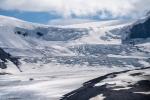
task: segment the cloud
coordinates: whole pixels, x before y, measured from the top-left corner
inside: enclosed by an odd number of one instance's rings
[[[134,17],[141,16],[145,11],[150,10],[150,0],[0,0],[0,9],[9,10],[29,11],[36,12],[44,12],[55,13],[60,15],[66,18],[73,16],[93,16],[97,15],[101,18],[114,17],[124,17],[122,16]]]
[[[96,20],[85,19],[71,18],[67,19],[69,18],[65,19],[57,19],[51,20],[47,23],[50,25],[68,25],[79,24],[84,23],[93,22]]]

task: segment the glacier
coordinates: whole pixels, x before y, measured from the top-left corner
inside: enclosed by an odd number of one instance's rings
[[[141,27],[147,26],[145,23],[149,22],[150,17],[148,15],[144,18],[136,20],[114,20],[106,21],[94,22],[64,26],[54,26],[38,24],[24,21],[14,18],[0,15],[0,81],[0,100],[8,100],[12,99],[17,100],[58,100],[62,98],[66,94],[76,89],[81,87],[83,83],[89,80],[114,72],[129,70],[134,73],[137,68],[145,68],[150,66],[150,45],[149,41],[150,39],[149,35],[146,35],[146,37],[138,37],[132,38],[131,34],[137,34],[133,31],[139,24],[144,26]],[[102,83],[109,84],[114,84],[118,82],[122,85],[127,84],[122,82],[122,77],[128,81],[130,78],[125,72],[125,77],[121,76],[113,77],[115,79],[106,80]],[[99,96],[91,97],[91,100],[98,100],[94,98],[106,98],[99,94]],[[149,69],[143,69],[143,72],[148,72],[144,75],[148,75]],[[15,62],[19,62],[19,66],[18,64],[17,67],[12,58],[16,58]],[[75,99],[65,98],[65,100],[79,100]],[[1,55],[6,55],[9,54],[9,57],[4,57]],[[98,86],[102,84],[97,82]],[[150,33],[146,32],[146,34]]]

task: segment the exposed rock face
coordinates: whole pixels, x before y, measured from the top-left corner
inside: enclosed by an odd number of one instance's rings
[[[145,42],[150,41],[150,15],[146,15],[148,16],[143,19],[138,20],[137,22],[132,24],[132,25],[127,26],[121,29],[120,34],[122,34],[122,43],[123,43],[127,44],[125,43],[136,44]]]
[[[150,87],[150,80],[149,75],[150,77],[149,70],[150,72],[150,67],[146,67],[148,68],[141,68],[133,70],[129,70],[117,72],[110,73],[91,80],[84,83],[83,82],[83,86],[69,93],[64,95],[60,100],[150,100],[150,93],[149,95]]]
[[[130,29],[130,33],[129,37],[130,39],[141,38],[149,38],[150,36],[150,16],[144,23],[140,23],[134,26]]]
[[[19,67],[18,67],[20,63],[18,59],[19,58],[16,58],[12,56],[8,53],[4,51],[4,50],[0,48],[0,68],[4,69],[7,68],[6,62],[9,60],[10,61],[19,68]],[[20,70],[21,69],[19,69],[19,70]]]

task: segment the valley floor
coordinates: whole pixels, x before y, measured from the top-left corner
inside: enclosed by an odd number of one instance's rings
[[[145,68],[138,68],[138,70],[131,70],[131,68],[120,68],[116,67],[112,68],[104,67],[91,67],[93,68],[86,66],[74,66],[70,67],[64,66],[54,66],[50,65],[46,67],[49,67],[49,71],[45,69],[41,69],[41,72],[36,72],[32,71],[24,72],[16,74],[4,73],[0,75],[0,100],[58,100],[62,97],[62,100],[113,100],[133,100],[132,98],[136,98],[134,100],[149,100],[150,96],[150,74],[149,76],[150,69],[149,67]],[[55,69],[60,69],[58,70]]]
[[[80,87],[82,83],[89,80],[113,71],[118,70],[124,70],[121,68],[110,68],[104,67],[100,68],[96,67],[78,66],[67,67],[67,66],[57,66],[48,65],[47,68],[41,69],[41,71],[39,72],[28,70],[28,71],[16,74],[10,73],[12,74],[7,73],[3,73],[6,75],[0,75],[0,100],[57,100],[65,94],[75,89]],[[48,70],[49,68],[49,72]]]

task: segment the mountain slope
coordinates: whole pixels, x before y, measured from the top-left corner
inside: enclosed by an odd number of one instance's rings
[[[149,88],[150,82],[149,75],[150,67],[146,68],[142,68],[134,70],[128,70],[117,72],[110,73],[91,80],[84,83],[83,82],[83,86],[63,96],[60,100],[149,100],[150,98],[150,93],[149,95],[150,86]]]
[[[78,28],[79,29],[70,28],[64,29],[66,28],[61,28],[53,27],[45,25],[36,24],[30,23],[13,18],[10,17],[0,16],[0,21],[1,19],[0,26],[0,46],[7,47],[13,48],[11,47],[18,48],[29,48],[33,46],[39,45],[41,41],[60,41],[65,42],[77,39],[84,35],[88,34],[88,32],[87,30]]]
[[[129,26],[127,26],[124,28],[122,30],[123,33],[122,33],[124,37],[123,38],[123,42],[128,42],[132,41],[133,44],[134,40],[136,42],[140,41],[141,39],[141,42],[145,42],[143,41],[147,42],[145,40],[146,38],[149,42],[148,38],[150,38],[150,29],[149,31],[150,27],[150,17],[148,14],[147,16],[137,21],[131,25]],[[137,39],[138,41],[136,41]]]

